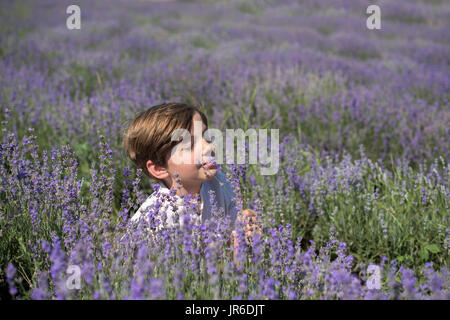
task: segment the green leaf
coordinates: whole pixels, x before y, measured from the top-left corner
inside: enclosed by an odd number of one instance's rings
[[[426,248],[422,248],[419,253],[420,258],[423,260],[428,260],[429,256],[428,251],[427,252]]]
[[[425,247],[428,251],[432,253],[436,253],[440,252],[440,251],[439,247],[435,244],[426,244]]]

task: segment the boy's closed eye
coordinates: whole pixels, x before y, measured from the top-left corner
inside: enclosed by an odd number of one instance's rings
[[[211,143],[215,140],[214,139],[213,140],[214,136],[212,136],[209,134],[205,134],[204,137],[205,141],[209,142],[207,143]]]
[[[212,138],[209,134],[205,134],[205,132],[207,129],[205,128],[202,132],[202,136],[199,140],[198,138],[197,141],[201,141],[203,137],[203,139],[207,142],[211,144],[213,139]],[[194,148],[195,143],[195,139],[194,136],[191,136],[191,148]]]

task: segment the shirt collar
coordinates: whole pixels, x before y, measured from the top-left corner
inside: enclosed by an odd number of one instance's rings
[[[159,188],[158,192],[164,193],[165,194],[169,194],[170,192],[170,190],[162,180],[161,182],[157,182],[158,186],[159,184]],[[202,202],[204,202],[205,197],[204,193],[206,187],[204,182],[203,182],[201,187],[200,192]],[[184,204],[184,199],[176,194],[172,196],[176,199],[177,204],[181,204],[180,205]]]

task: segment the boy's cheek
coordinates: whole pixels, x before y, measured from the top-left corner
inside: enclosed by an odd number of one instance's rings
[[[172,155],[171,160],[172,164],[176,166],[184,165],[189,164],[193,164],[193,158],[190,153],[183,150],[180,150]]]
[[[194,148],[191,157],[192,155],[192,163],[194,164],[201,163],[203,159],[202,158],[202,149],[201,144],[198,144],[198,146]]]

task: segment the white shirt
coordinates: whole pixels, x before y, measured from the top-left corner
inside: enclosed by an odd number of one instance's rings
[[[226,215],[230,216],[233,227],[235,222],[237,214],[233,199],[235,196],[231,186],[222,172],[218,171],[216,176],[210,180],[203,182],[200,191],[201,201],[198,205],[197,210],[191,210],[189,215],[193,222],[198,225],[211,217],[210,191],[213,191],[215,195],[215,202],[217,209],[223,208]],[[158,226],[163,226],[172,227],[176,225],[176,221],[183,225],[182,213],[184,206],[184,198],[174,194],[170,195],[170,191],[164,183],[159,183],[159,190],[151,194],[132,217],[130,221],[135,222],[146,216],[148,221],[150,215],[158,219],[163,223]],[[159,198],[160,208],[156,210],[156,203]],[[167,213],[167,220],[160,213]],[[178,221],[177,216],[180,217]]]

